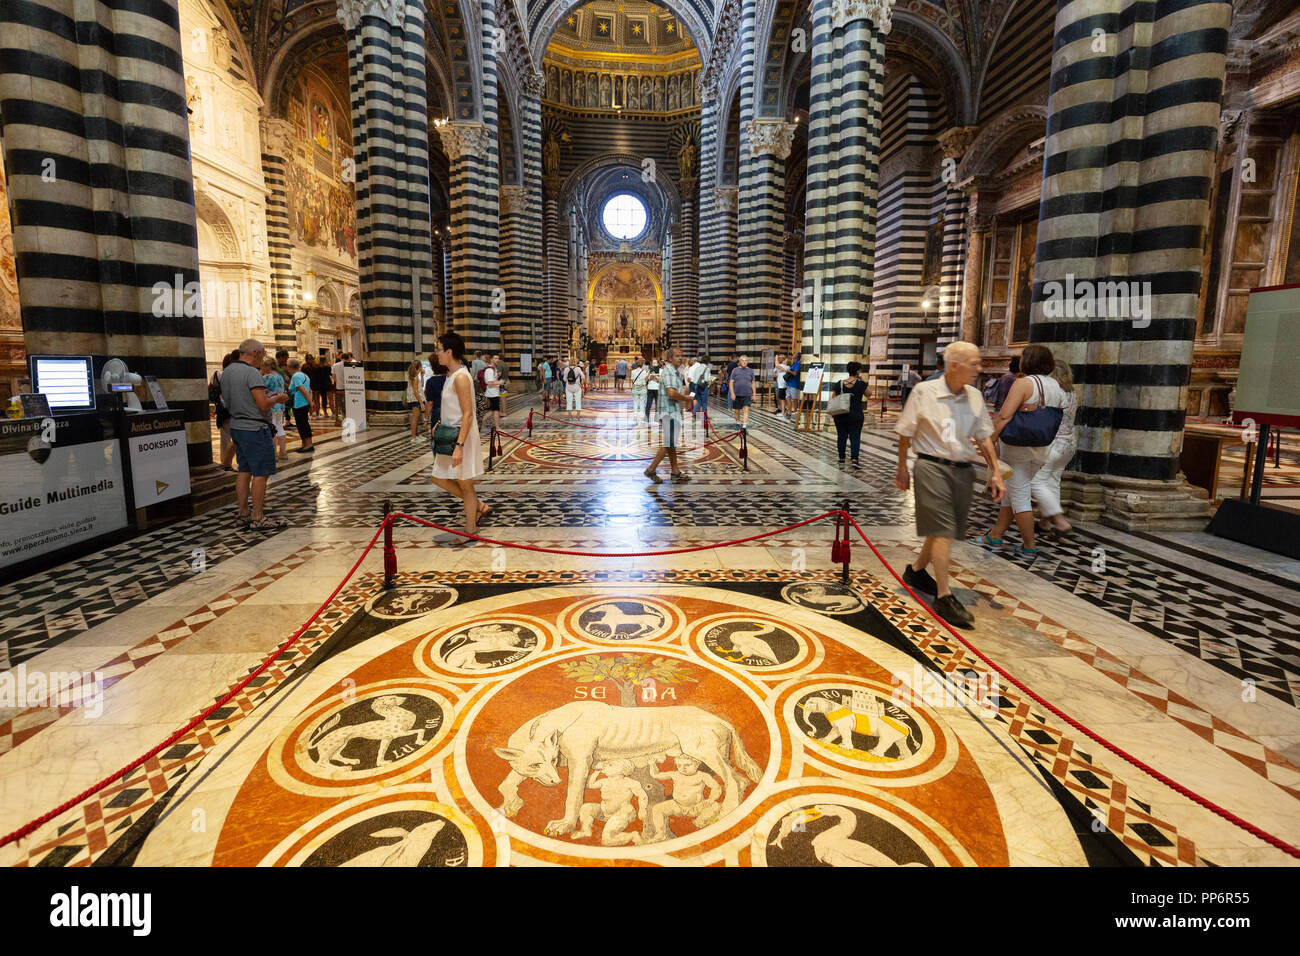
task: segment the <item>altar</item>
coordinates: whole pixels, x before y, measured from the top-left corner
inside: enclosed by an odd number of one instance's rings
[[[630,364],[635,357],[646,353],[661,337],[664,328],[662,294],[657,277],[641,264],[616,262],[599,269],[589,284],[587,309],[588,339],[594,345],[603,347],[605,362],[612,364],[622,359]]]

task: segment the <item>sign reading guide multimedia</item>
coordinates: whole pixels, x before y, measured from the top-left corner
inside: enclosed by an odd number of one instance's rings
[[[181,413],[168,414],[129,419],[129,445],[135,508],[139,509],[191,493],[184,423]]]
[[[120,446],[116,440],[105,439],[99,422],[93,415],[53,418],[54,442],[48,441],[48,428],[42,419],[0,421],[0,472],[5,476],[0,498],[0,567],[8,567],[126,527],[127,516]]]

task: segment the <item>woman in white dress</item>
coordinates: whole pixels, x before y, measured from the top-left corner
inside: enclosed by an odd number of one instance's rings
[[[493,511],[479,500],[473,483],[484,473],[479,433],[476,421],[474,389],[468,369],[464,367],[465,345],[463,338],[458,333],[448,332],[438,336],[437,354],[439,362],[448,370],[441,398],[441,425],[459,427],[453,454],[435,454],[432,482],[463,501],[465,512],[465,530],[470,534],[478,534],[478,525]],[[456,544],[472,544],[472,539],[444,533],[434,539],[440,542]]]

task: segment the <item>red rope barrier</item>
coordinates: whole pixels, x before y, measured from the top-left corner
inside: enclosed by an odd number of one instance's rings
[[[648,420],[645,425],[627,426],[614,426],[590,425],[556,418],[544,413],[540,417],[574,427],[597,430],[632,431],[649,426]]]
[[[851,516],[847,516],[849,522],[878,559],[905,590],[948,632],[992,669],[1029,697],[1075,729],[1127,762],[1178,793],[1246,831],[1259,839],[1296,858],[1300,858],[1300,849],[1257,827],[1178,783],[1084,726],[1034,692],[988,658],[942,618],[904,582],[902,578],[884,558]]]
[[[127,775],[182,738],[225,704],[265,670],[286,650],[295,643],[335,598],[373,548],[380,535],[391,523],[391,518],[385,518],[353,566],[321,605],[296,632],[258,667],[217,701],[165,740],[137,759],[50,811],[0,839],[0,847],[25,837],[41,826],[72,808],[117,780]]]
[[[603,552],[583,551],[549,548],[485,538],[478,535],[446,527],[436,523],[401,512],[393,512],[393,518],[400,518],[464,538],[502,547],[541,553],[583,557],[619,558],[664,556],[691,553],[742,544],[785,533],[825,519],[842,512],[831,511],[780,529],[761,533],[741,539],[692,547],[657,551],[631,552]]]
[[[1084,726],[1034,692],[988,658],[938,615],[906,584],[846,510],[837,509],[782,528],[730,541],[687,548],[640,552],[596,552],[549,548],[495,540],[459,531],[401,512],[388,513],[352,567],[320,606],[287,641],[266,658],[264,662],[213,704],[161,743],[129,764],[50,811],[0,839],[0,847],[25,837],[35,830],[131,772],[183,737],[231,699],[264,671],[305,633],[348,582],[385,531],[389,530],[396,519],[403,519],[465,538],[497,546],[541,553],[585,557],[623,558],[677,555],[742,544],[786,533],[831,517],[837,518],[833,556],[848,560],[848,526],[852,526],[878,559],[896,580],[938,624],[999,675],[1057,717],[1122,759],[1185,797],[1276,848],[1300,859],[1300,850],[1250,823],[1178,783]]]
[[[555,450],[547,446],[538,444],[525,439],[518,433],[503,432],[509,437],[513,438],[521,443],[572,459],[599,462],[630,462],[653,461],[655,456],[609,457],[598,457],[579,455]],[[722,437],[691,449],[678,449],[679,456],[687,453],[702,450],[721,442],[729,441],[740,436],[739,432],[729,436]]]

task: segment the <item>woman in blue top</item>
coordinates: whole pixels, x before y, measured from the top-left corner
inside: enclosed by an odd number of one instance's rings
[[[289,393],[292,397],[293,413],[301,441],[301,447],[294,453],[309,453],[314,451],[312,443],[312,432],[309,419],[311,402],[311,390],[309,375],[301,370],[301,361],[292,359],[287,363],[292,374],[289,385]]]
[[[273,430],[273,441],[276,448],[276,460],[283,460],[287,455],[287,435],[284,428],[285,403],[273,405],[270,411]],[[274,360],[267,356],[262,365],[263,380],[269,393],[286,393],[285,380]]]

